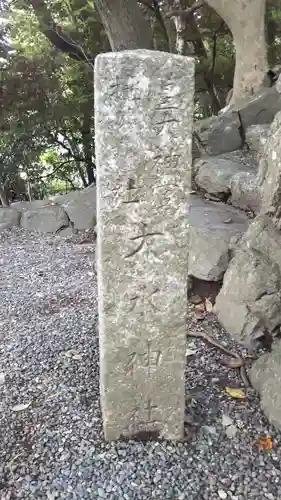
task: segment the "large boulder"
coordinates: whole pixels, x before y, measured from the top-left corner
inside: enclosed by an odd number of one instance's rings
[[[189,244],[188,271],[189,275],[201,280],[210,281],[220,281],[222,278],[228,266],[232,248],[247,229],[248,225],[248,219],[244,213],[241,213],[232,207],[221,203],[216,203],[198,198],[197,196],[192,196],[190,201],[189,220],[190,229]]]
[[[258,178],[258,182],[261,193],[261,210],[264,212],[271,212],[277,220],[280,220],[281,194],[281,110],[276,116],[271,126],[269,136],[264,149],[264,157],[260,159]]]
[[[243,164],[239,155],[234,156],[230,155],[221,155],[213,157],[203,157],[195,161],[194,165],[194,169],[196,173],[195,178],[195,182],[198,187],[209,193],[217,196],[228,195],[230,194],[230,186],[232,177],[243,172],[251,171],[252,169]]]
[[[196,122],[194,129],[193,157],[200,157],[202,149],[206,154],[214,156],[233,151],[242,147],[243,143],[243,139],[241,133],[241,125],[238,113],[227,110],[227,111],[219,115]]]
[[[273,333],[281,324],[281,234],[275,227],[269,216],[261,214],[251,224],[239,244],[224,276],[223,285],[216,299],[215,310],[219,320],[226,330],[240,343],[251,344],[268,332]]]
[[[52,202],[48,199],[44,199],[44,200],[21,201],[19,201],[11,203],[11,207],[17,210],[21,213],[24,211],[28,210],[32,210],[52,204],[50,203]]]
[[[269,134],[270,128],[270,124],[261,124],[259,125],[253,125],[248,128],[245,133],[245,139],[248,146],[250,150],[254,155],[256,159],[257,164],[262,154]]]
[[[79,192],[78,196],[76,196],[72,199],[62,204],[63,207],[67,213],[71,222],[74,224],[74,228],[78,230],[82,230],[91,229],[95,227],[96,223],[96,189],[94,185],[90,185],[90,186],[86,188]]]
[[[245,132],[247,128],[253,125],[264,124],[270,124],[273,120],[277,112],[281,110],[281,96],[274,85],[274,87],[267,88],[254,95],[251,99],[248,98],[243,101],[236,103],[235,107],[235,111],[238,111],[243,129]]]
[[[5,224],[6,228],[10,228],[13,226],[15,226],[19,225],[20,221],[20,212],[10,207],[0,207],[0,224]],[[3,230],[4,226],[2,226]]]
[[[281,110],[281,96],[280,89],[281,85],[279,81],[275,87],[265,88],[251,98],[247,98],[236,103],[234,107],[225,107],[218,115],[196,122],[194,127],[193,150],[193,157],[200,157],[202,154],[215,156],[241,148],[245,142],[251,142],[251,137],[254,131],[248,132],[249,127],[256,125],[270,124],[273,120],[277,112]]]
[[[7,231],[5,230],[10,230],[13,226],[14,225],[10,222],[3,222],[1,223],[0,224],[0,233]]]
[[[63,208],[58,205],[48,205],[40,207],[26,210],[22,213],[21,222],[21,227],[27,230],[45,233],[54,233],[60,229],[69,225],[69,219],[67,214]]]
[[[55,195],[52,195],[48,198],[52,201],[60,205],[62,205],[77,198],[80,195],[81,191],[79,190],[74,190],[67,193]]]
[[[249,374],[250,381],[259,394],[260,395],[261,405],[270,423],[281,429],[281,348],[281,343],[279,340],[273,347],[272,352],[262,355],[258,360],[254,362]]]
[[[239,172],[233,176],[230,181],[230,188],[231,194],[230,203],[234,206],[241,209],[246,210],[250,210],[255,213],[258,213],[261,205],[259,189],[257,185],[257,174],[252,172],[248,172]]]

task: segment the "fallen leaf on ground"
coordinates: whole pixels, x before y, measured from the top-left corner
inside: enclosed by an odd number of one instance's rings
[[[205,318],[206,317],[205,314],[199,313],[198,312],[195,316],[195,320],[198,321],[203,321]]]
[[[47,399],[49,399],[47,400],[52,399],[61,395],[62,395],[62,392],[56,392],[58,393],[54,393],[48,396]]]
[[[225,392],[232,397],[236,399],[245,399],[245,393],[243,389],[237,388],[225,387]]]
[[[31,404],[31,402],[28,403],[24,403],[18,404],[12,407],[12,411],[17,412],[22,411],[28,408]]]
[[[211,313],[213,310],[213,305],[211,301],[207,298],[205,300],[205,308],[208,313]]]
[[[198,313],[204,313],[206,309],[205,310],[205,306],[204,302],[203,302],[196,304],[194,308],[197,314]]]
[[[262,451],[271,451],[273,447],[273,441],[271,436],[266,436],[268,437],[261,438],[259,441],[259,450]]]
[[[82,356],[78,350],[74,349],[71,349],[67,351],[63,354],[66,356],[76,360],[81,360],[82,358]]]
[[[93,244],[92,240],[91,240],[88,238],[87,238],[83,240],[78,243],[80,245],[91,245]]]
[[[227,360],[223,360],[222,363],[225,366],[229,368],[235,369],[236,368],[241,368],[239,367],[243,366],[243,361],[244,360],[235,358],[231,358]]]
[[[189,348],[186,348],[186,356],[191,356],[195,354],[196,354],[196,350],[193,350]]]
[[[79,361],[83,359],[83,356],[80,354],[74,354],[72,357],[72,359],[76,360],[80,360]]]

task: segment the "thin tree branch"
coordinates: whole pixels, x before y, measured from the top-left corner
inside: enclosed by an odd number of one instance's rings
[[[39,23],[40,29],[54,46],[61,51],[67,54],[71,58],[77,61],[84,61],[90,64],[90,66],[93,66],[93,60],[85,52],[83,48],[68,35],[55,23],[49,10],[47,6],[44,2],[44,0],[26,0],[26,3],[31,5],[33,8]]]
[[[169,12],[165,15],[166,18],[177,17],[181,17],[184,19],[188,19],[198,10],[203,7],[205,3],[204,1],[200,1],[195,3],[189,8],[185,10],[173,10]]]
[[[75,161],[74,159],[71,159],[61,162],[54,167],[52,172],[51,173],[40,176],[41,179],[43,179],[51,177],[56,174],[56,173],[63,165],[68,164]]]
[[[64,142],[59,139],[58,140],[57,134],[52,133],[46,126],[45,129],[50,138],[56,143],[65,149],[69,154],[72,158],[78,161],[84,161],[84,159],[79,155],[75,154],[71,148],[67,146]]]

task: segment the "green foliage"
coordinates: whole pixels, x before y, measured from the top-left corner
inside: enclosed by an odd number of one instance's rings
[[[53,47],[39,28],[38,21],[33,12],[28,9],[30,15],[26,16],[26,9],[18,3],[12,6],[10,11],[11,37],[15,54],[7,59],[5,67],[2,71],[2,80],[3,84],[0,101],[3,112],[0,118],[1,130],[3,131],[1,145],[1,157],[10,158],[9,166],[5,161],[5,173],[15,170],[29,171],[28,175],[34,178],[34,164],[44,183],[44,168],[46,164],[40,160],[42,152],[56,151],[59,157],[56,162],[52,162],[53,174],[48,171],[48,175],[66,179],[73,185],[77,182],[77,174],[85,185],[92,181],[91,176],[94,176],[93,135],[93,80],[92,69],[83,62],[76,62]],[[57,2],[52,5],[55,10],[55,15],[70,32],[77,29],[82,41],[84,21],[74,16],[65,2]],[[96,23],[94,16],[89,14],[90,24]],[[87,144],[83,140],[86,132],[90,138]],[[0,170],[4,170],[3,162]],[[21,146],[16,147],[15,142]]]
[[[43,193],[85,185],[93,181],[95,173],[94,138],[93,60],[98,53],[109,50],[109,44],[94,5],[94,0],[47,0],[42,3],[43,8],[35,13],[28,0],[17,0],[5,3],[5,7],[6,23],[0,28],[0,57],[4,58],[1,65],[0,122],[1,127],[0,148],[0,183],[7,185],[20,174],[26,177],[38,192]],[[231,34],[223,21],[207,4],[194,15],[195,23],[186,23],[186,35],[193,47],[196,60],[196,95],[195,118],[208,117],[224,105],[226,96],[232,85],[235,61],[235,53]],[[176,35],[166,29],[164,9],[172,0],[160,2],[157,14],[150,0],[144,0],[142,7],[144,14],[151,24],[154,37],[154,45],[160,50],[166,50],[174,45],[169,37]],[[269,49],[269,59],[272,66],[281,62],[281,9],[280,0],[268,0],[266,18]],[[56,26],[77,45],[88,61],[75,60],[52,44],[45,32],[46,28],[56,31]],[[186,6],[193,4],[192,0],[186,0]]]

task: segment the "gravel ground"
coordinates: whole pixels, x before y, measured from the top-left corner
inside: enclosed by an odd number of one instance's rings
[[[179,499],[199,500],[227,499],[238,500],[281,499],[281,434],[269,425],[260,408],[258,398],[251,393],[245,401],[233,399],[222,390],[227,385],[241,386],[238,373],[221,365],[221,354],[198,339],[189,339],[186,376],[186,394],[192,394],[186,416],[186,440],[181,443],[129,442],[108,444],[103,441],[99,397],[96,280],[92,268],[94,245],[64,240],[58,237],[36,236],[17,230],[0,235],[0,318],[2,327],[0,334],[0,500],[26,499],[67,500],[104,498],[109,500],[150,499]],[[223,334],[210,313],[202,322],[190,315],[190,327],[211,333],[218,340]],[[265,436],[272,436],[274,446],[271,452],[259,451],[258,441]],[[223,343],[231,349],[235,347],[224,333]]]

